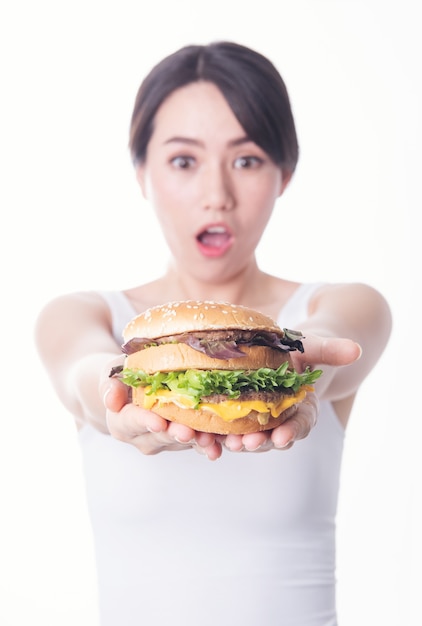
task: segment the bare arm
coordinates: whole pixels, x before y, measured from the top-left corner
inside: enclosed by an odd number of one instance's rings
[[[389,307],[382,295],[372,288],[363,284],[343,284],[324,287],[319,290],[312,301],[308,318],[298,326],[304,333],[304,353],[292,353],[292,360],[296,369],[302,370],[307,366],[323,369],[323,376],[315,383],[315,393],[309,395],[306,401],[298,406],[296,414],[272,432],[270,441],[261,433],[239,436],[228,436],[225,443],[233,450],[259,450],[264,451],[273,447],[287,449],[296,441],[307,436],[315,423],[318,412],[318,400],[331,400],[342,424],[346,426],[357,390],[380,357],[387,343],[391,330],[391,315]]]
[[[311,304],[310,317],[300,326],[305,336],[304,343],[305,353],[298,358],[302,366],[308,362],[314,366],[325,363],[324,374],[316,384],[319,399],[334,401],[345,399],[356,393],[360,385],[375,365],[384,350],[391,332],[392,321],[389,306],[381,294],[370,286],[362,284],[345,284],[325,286],[317,293]],[[343,367],[356,350],[356,343],[361,347],[361,354],[357,359],[351,358],[347,367]],[[339,342],[335,339],[340,337],[351,340],[348,347],[345,342]],[[336,363],[341,367],[330,367]],[[325,337],[326,341],[320,340]]]
[[[35,338],[39,354],[54,387],[62,403],[74,416],[78,423],[89,422],[103,432],[107,432],[105,407],[99,389],[103,370],[110,367],[111,360],[123,361],[120,348],[112,338],[110,317],[106,304],[97,293],[81,293],[59,297],[48,304],[40,314],[37,321]]]
[[[80,426],[87,422],[105,434],[112,434],[119,439],[130,442],[147,454],[155,454],[163,450],[179,450],[191,447],[213,459],[221,455],[221,444],[217,443],[213,435],[206,433],[197,433],[182,425],[170,423],[153,413],[135,406],[128,402],[128,388],[118,381],[109,377],[112,366],[123,363],[124,359],[121,349],[112,336],[109,309],[101,297],[94,293],[79,293],[60,297],[47,304],[37,319],[35,338],[39,354],[55,390],[63,404],[73,415]]]

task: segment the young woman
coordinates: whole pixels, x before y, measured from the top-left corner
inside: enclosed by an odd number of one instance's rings
[[[163,277],[122,292],[72,294],[54,299],[39,315],[36,344],[58,395],[76,419],[85,466],[87,491],[97,556],[102,626],[176,625],[335,626],[335,519],[344,432],[358,387],[378,360],[388,340],[391,322],[389,308],[380,293],[365,284],[300,284],[260,271],[254,252],[277,201],[291,180],[299,156],[295,128],[285,84],[271,62],[253,50],[223,41],[206,46],[188,46],[162,60],[145,79],[137,95],[131,124],[130,147],[140,188],[155,209],[173,259]],[[296,367],[321,366],[324,371],[310,402],[304,403],[285,424],[269,432],[221,437],[197,432],[130,404],[125,385],[108,376],[112,366],[121,363],[122,328],[137,313],[162,302],[188,299],[224,300],[258,309],[278,320],[281,326],[303,330],[305,353],[294,358]]]

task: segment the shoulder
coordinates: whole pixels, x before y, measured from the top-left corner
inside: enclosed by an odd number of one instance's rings
[[[102,317],[106,319],[108,315],[108,308],[106,303],[99,293],[92,291],[81,291],[72,293],[64,294],[57,296],[45,304],[39,313],[38,318],[39,322],[47,318],[53,317],[57,320],[61,318],[67,319],[76,314],[91,315],[98,317]]]
[[[37,339],[41,337],[46,333],[50,336],[57,336],[64,332],[71,334],[78,328],[87,327],[94,325],[99,326],[110,327],[110,314],[108,306],[102,297],[97,293],[93,291],[85,292],[78,292],[60,295],[47,302],[39,312],[37,317],[35,329]]]
[[[392,324],[390,308],[385,298],[376,288],[364,283],[348,283],[344,284],[323,284],[314,294],[310,303],[309,316],[302,328],[306,334],[337,340],[347,339],[359,344],[361,351],[359,358],[345,367],[337,367],[330,371],[330,367],[324,366],[326,387],[318,386],[323,398],[332,401],[345,400],[346,404],[352,401],[352,397],[382,355],[390,337]],[[343,350],[342,344],[334,344],[335,349]],[[346,414],[350,409],[349,404],[347,410],[343,407]]]
[[[358,342],[362,347],[367,349],[367,354],[373,354],[374,358],[378,357],[387,343],[392,330],[392,317],[389,304],[383,294],[374,287],[364,283],[325,284],[314,293],[310,303],[309,316],[311,323],[319,327],[326,326],[331,329],[331,336],[351,338]]]
[[[332,307],[336,308],[347,309],[355,315],[359,315],[363,312],[367,313],[371,311],[375,312],[382,312],[389,317],[390,311],[389,305],[383,294],[374,287],[364,283],[330,283],[328,284],[322,284],[315,291],[311,299],[310,306],[310,313],[315,312],[320,307]]]

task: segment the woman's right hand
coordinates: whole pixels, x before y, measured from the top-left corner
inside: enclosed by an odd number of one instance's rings
[[[121,441],[132,444],[142,453],[146,455],[153,455],[165,451],[179,451],[193,448],[199,453],[205,455],[211,460],[216,460],[221,456],[222,446],[215,435],[208,433],[198,432],[184,425],[168,421],[152,412],[130,403],[128,387],[118,380],[110,377],[102,387],[106,414],[106,420],[108,429],[111,435]]]

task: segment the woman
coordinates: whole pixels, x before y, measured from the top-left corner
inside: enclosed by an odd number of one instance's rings
[[[254,253],[277,201],[292,178],[299,157],[295,127],[285,86],[274,66],[263,55],[240,45],[224,42],[203,46],[189,46],[162,60],[143,81],[136,99],[130,131],[130,147],[140,188],[155,210],[173,258],[163,277],[122,292],[69,294],[50,302],[38,317],[37,338],[39,352],[62,403],[72,412],[78,425],[97,557],[102,625],[211,624],[335,626],[335,519],[344,432],[358,387],[377,362],[388,340],[391,323],[389,307],[379,292],[364,284],[301,284],[261,272]],[[282,326],[303,330],[305,353],[294,358],[296,367],[323,366],[324,373],[317,383],[312,403],[302,404],[286,423],[270,432],[245,435],[212,436],[166,420],[129,403],[126,386],[108,376],[112,366],[121,363],[122,330],[131,317],[149,307],[167,301],[188,299],[224,300],[258,309],[278,320]],[[211,464],[196,451],[217,462]]]

